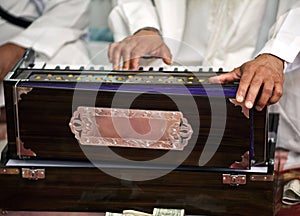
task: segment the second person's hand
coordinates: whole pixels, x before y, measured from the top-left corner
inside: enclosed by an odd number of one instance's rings
[[[25,48],[22,47],[18,45],[11,43],[7,43],[0,46],[0,82],[3,81],[3,80],[7,74],[13,67],[17,62],[23,56],[25,52]]]
[[[141,30],[134,34],[135,35],[130,36],[119,42],[115,42],[109,45],[108,56],[111,63],[112,63],[113,69],[118,70],[120,69],[120,62],[123,61],[122,68],[124,70],[137,70],[139,66],[140,59],[143,57],[148,55],[157,58],[161,58],[166,64],[170,65],[172,57],[170,50],[164,42],[162,38],[157,31],[147,30]]]

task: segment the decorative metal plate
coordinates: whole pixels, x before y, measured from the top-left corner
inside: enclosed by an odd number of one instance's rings
[[[138,148],[183,150],[188,143],[193,132],[191,126],[183,116],[182,112],[174,111],[163,111],[143,110],[108,108],[78,107],[78,109],[74,112],[69,124],[71,130],[80,144],[85,145],[113,146]]]

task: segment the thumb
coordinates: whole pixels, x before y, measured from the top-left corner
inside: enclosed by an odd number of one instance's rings
[[[222,83],[220,84],[229,83],[235,81],[240,80],[240,68],[235,68],[233,71],[229,72],[216,76],[210,77],[209,80],[210,83]]]
[[[211,77],[208,79],[209,83],[214,84],[220,84],[221,83],[219,79],[219,76],[214,76],[212,77]]]
[[[172,63],[172,59],[168,58],[163,58],[163,62],[168,65],[171,65]]]
[[[165,44],[161,49],[160,53],[163,61],[165,64],[170,65],[172,64],[172,55],[169,49]]]

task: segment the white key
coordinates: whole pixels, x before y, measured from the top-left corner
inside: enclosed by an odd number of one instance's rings
[[[35,69],[43,69],[43,67],[47,64],[44,62],[35,62],[33,67],[30,68]]]

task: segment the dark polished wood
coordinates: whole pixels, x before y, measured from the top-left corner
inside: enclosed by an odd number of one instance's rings
[[[222,184],[222,173],[182,171],[174,171],[157,179],[145,181],[137,182],[122,180],[112,177],[95,168],[59,168],[46,168],[46,179],[35,181],[24,179],[19,175],[3,175],[0,179],[0,184],[3,185],[0,189],[0,207],[6,210],[47,211],[92,211],[103,212],[107,211],[120,212],[125,209],[132,209],[139,210],[151,213],[154,207],[170,208],[184,208],[187,214],[200,215],[204,214],[213,215],[236,215],[251,216],[255,215],[268,216],[273,215],[274,210],[273,195],[274,182],[253,182],[247,176],[247,184],[236,187]],[[159,170],[139,170],[117,169],[114,171],[125,175],[129,175],[133,172],[142,172],[145,176],[159,173]]]
[[[206,95],[196,93],[191,96],[196,103],[197,112],[191,107],[187,107],[183,112],[168,96],[154,91],[143,93],[131,91],[118,91],[119,97],[118,104],[113,108],[126,108],[128,97],[136,97],[130,108],[147,110],[182,111],[184,116],[192,126],[194,133],[190,142],[195,142],[195,146],[187,145],[183,151],[172,151],[172,160],[163,160],[153,168],[136,167],[130,169],[120,162],[112,160],[110,155],[104,153],[104,147],[86,146],[80,145],[69,128],[69,123],[74,111],[80,106],[111,107],[112,101],[116,92],[110,90],[76,89],[76,101],[74,102],[75,89],[66,83],[66,87],[56,88],[56,82],[38,86],[36,81],[28,79],[33,71],[25,69],[18,69],[14,75],[4,81],[7,114],[8,140],[8,148],[2,154],[2,171],[0,173],[0,206],[3,210],[38,211],[121,212],[125,209],[133,209],[152,213],[154,207],[185,209],[187,215],[259,215],[266,216],[275,214],[274,193],[274,185],[277,181],[265,181],[264,176],[273,176],[272,153],[267,154],[266,142],[267,126],[267,109],[260,112],[252,110],[251,118],[247,119],[241,112],[241,108],[230,103],[226,95],[226,111],[220,116],[214,116],[217,120],[226,115],[226,127],[220,143],[217,134],[209,134],[212,122],[211,102]],[[136,174],[149,178],[161,173],[161,177],[150,180],[136,181],[125,180],[113,177],[94,167],[65,167],[53,166],[47,167],[41,164],[47,160],[68,162],[85,162],[91,159],[116,165],[110,171],[121,176],[131,177]],[[163,150],[143,149],[120,147],[110,147],[112,151],[125,158],[135,161],[145,161],[157,158],[168,152]],[[240,161],[242,157],[248,150],[252,156],[249,160],[259,163],[266,171],[258,173],[252,170],[240,170],[228,168],[236,161]],[[30,149],[37,155],[33,157],[22,157],[19,161],[27,163],[36,160],[36,165],[9,166],[5,163],[11,159],[19,159],[17,145],[19,141],[24,142],[24,149]],[[245,185],[234,186],[223,184],[223,174],[244,174],[247,181]],[[22,179],[22,171],[23,167],[34,169],[38,168],[45,169],[45,178],[37,180]],[[218,148],[211,158],[204,166],[199,166],[199,159],[206,146]],[[168,165],[179,165],[179,157],[188,151],[192,151],[177,169],[163,176],[164,168]],[[186,104],[189,95],[173,92],[172,97],[177,103]],[[224,105],[224,100],[218,96],[214,96],[213,106],[218,106]],[[253,181],[252,175],[264,175],[257,181]],[[221,121],[216,124],[214,130],[222,129]],[[237,83],[229,86],[233,88],[232,93],[237,89]],[[213,138],[211,143],[206,144],[209,135]],[[10,172],[16,174],[8,174],[7,169],[14,169]],[[210,154],[214,150],[208,150],[204,154]],[[200,118],[200,128],[197,127]],[[60,74],[54,69],[53,73]]]
[[[16,121],[18,121],[20,138],[26,149],[30,149],[36,153],[38,159],[52,159],[81,160],[92,159],[106,161],[110,161],[109,156],[102,154],[103,147],[88,146],[80,145],[68,126],[73,113],[72,106],[74,93],[74,89],[60,89],[34,88],[26,94],[22,94],[18,104],[18,119],[10,113],[8,116],[9,120],[8,130],[11,158],[18,158],[15,154],[16,150]],[[202,152],[205,145],[218,145],[216,152],[206,166],[211,167],[228,167],[233,163],[240,160],[241,156],[250,149],[250,120],[243,115],[240,107],[236,107],[226,99],[226,109],[223,115],[227,115],[226,125],[220,146],[218,141],[207,144],[207,139],[209,135],[214,139],[222,135],[209,134],[211,129],[211,114],[210,103],[207,96],[198,96],[193,96],[198,108],[197,112],[191,108],[185,109],[183,115],[194,128],[194,134],[189,143],[196,144],[193,148],[191,144],[182,151],[171,151],[173,155],[174,161],[177,165],[177,158],[185,152],[193,151],[182,164],[197,166]],[[177,105],[168,97],[162,94],[156,93],[149,93],[145,94],[125,92],[118,93],[121,98],[116,108],[124,108],[128,97],[136,97],[131,106],[132,109],[140,109],[174,111],[178,110]],[[255,149],[255,160],[264,161],[264,144],[266,141],[265,132],[266,110],[261,112],[253,111],[253,137]],[[163,150],[144,149],[120,147],[110,147],[114,152],[128,159],[132,160],[141,161],[155,159],[169,151]],[[93,102],[95,107],[110,107],[115,93],[114,92],[100,91]],[[96,92],[88,91],[81,91],[77,90],[76,106],[89,106]],[[184,104],[188,96],[182,95],[173,95],[177,103]],[[225,99],[214,97],[214,106],[219,106]],[[219,116],[215,116],[217,120]],[[199,129],[196,128],[200,125]]]

